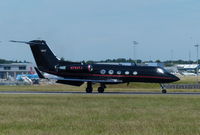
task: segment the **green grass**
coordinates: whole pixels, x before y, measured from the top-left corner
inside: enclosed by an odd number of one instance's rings
[[[0,86],[0,91],[76,91],[85,92],[86,84],[80,87],[75,87],[67,85],[59,85],[55,84],[57,85],[45,85],[39,86],[41,85],[27,86]],[[107,87],[105,90],[105,92],[142,92],[160,92],[161,90],[160,85],[158,84],[139,83],[138,83],[129,83],[131,84],[127,86],[127,84],[109,85],[107,85]],[[200,89],[168,89],[169,92],[200,92]],[[100,86],[97,84],[96,83],[93,87],[93,91],[96,92],[97,92],[97,88]]]
[[[66,85],[54,84],[56,85],[43,85],[25,86],[0,86],[0,91],[85,91],[86,85],[87,84],[82,85],[81,87],[77,87]],[[106,91],[142,91],[140,90],[146,91],[150,91],[154,90],[155,91],[159,91],[160,89],[160,88],[159,84],[155,84],[137,83],[129,83],[131,84],[127,86],[127,84],[108,85],[107,86]],[[93,87],[95,92],[96,91],[99,86],[99,84],[95,84]]]
[[[199,96],[173,95],[72,95],[8,95],[0,95],[0,134],[4,135],[63,135],[67,134],[72,135],[139,135],[196,135],[200,134],[200,100]]]
[[[195,76],[183,76],[178,78],[180,78],[180,81],[175,82],[175,84],[196,84],[197,82],[197,77]],[[198,77],[199,82],[200,81],[200,77]]]
[[[0,94],[0,135],[63,135],[67,134],[72,135],[127,135],[200,135],[200,96],[190,95],[101,95],[103,94],[95,95],[76,95],[72,94],[66,95],[23,95],[19,94],[15,95],[10,94]],[[0,91],[85,91],[86,84],[80,87],[74,87],[66,85],[53,85],[31,86],[0,86]],[[130,83],[129,87],[125,84],[115,85],[108,85],[107,91],[160,91],[159,84]],[[195,77],[182,78],[179,83],[188,83],[195,82]],[[171,91],[200,91],[200,90],[168,90]],[[97,89],[98,85],[94,85],[94,91]]]

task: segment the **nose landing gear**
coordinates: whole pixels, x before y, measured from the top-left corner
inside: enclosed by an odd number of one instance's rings
[[[165,94],[167,93],[167,90],[163,84],[160,84],[162,93]]]

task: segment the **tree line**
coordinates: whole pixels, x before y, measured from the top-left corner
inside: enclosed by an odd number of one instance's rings
[[[198,61],[191,61],[193,60],[186,61],[188,60],[168,60],[164,61],[158,60],[152,61],[154,60],[148,60],[144,61],[140,59],[134,60],[130,58],[129,59],[123,58],[118,58],[116,59],[109,59],[98,61],[89,60],[87,61],[81,61],[81,63],[91,64],[98,63],[135,63],[139,64],[148,63],[162,63],[166,66],[172,66],[178,64],[196,64],[197,62]],[[65,61],[65,59],[63,58],[60,59],[63,61]],[[72,61],[68,60],[66,61],[70,62]],[[200,64],[200,59],[198,62]]]
[[[134,60],[130,58],[129,59],[123,58],[119,58],[115,59],[109,59],[98,61],[94,61],[90,60],[86,61],[81,61],[81,63],[93,64],[96,63],[135,63],[139,64],[146,63],[164,63],[166,67],[167,66],[172,66],[176,64],[196,64],[197,62],[197,61],[193,61],[189,60],[191,61],[181,60],[168,60],[164,61],[158,60],[153,61],[151,60],[147,61],[143,61],[139,59],[135,60]],[[19,63],[31,63],[25,60],[24,61],[12,60],[0,59],[0,64],[4,64]],[[61,61],[66,61],[62,56]],[[69,62],[70,62],[70,60],[66,60]],[[199,63],[200,63],[200,59],[198,62]]]
[[[172,66],[176,64],[196,64],[197,62],[197,61],[193,61],[189,60],[191,61],[181,60],[168,60],[164,61],[158,60],[153,61],[151,60],[147,61],[143,61],[139,59],[138,60],[128,59],[123,58],[120,58],[116,59],[108,59],[100,61],[87,61],[85,62],[91,64],[100,62],[100,63],[104,62],[102,63],[135,63],[139,64],[146,63],[163,63],[167,66]],[[198,62],[199,63],[200,63],[200,59]]]
[[[5,64],[18,63],[29,63],[31,62],[27,62],[25,59],[24,61],[12,60],[0,59],[0,64]]]

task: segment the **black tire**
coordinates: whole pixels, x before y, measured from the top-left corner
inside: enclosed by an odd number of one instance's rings
[[[165,89],[163,89],[162,92],[162,93],[166,94],[164,93],[167,93],[167,90]]]
[[[91,88],[86,88],[86,93],[92,93],[93,89]]]
[[[104,93],[104,88],[103,87],[99,87],[98,90],[99,93]]]

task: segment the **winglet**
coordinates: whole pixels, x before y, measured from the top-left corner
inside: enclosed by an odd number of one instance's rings
[[[37,67],[34,67],[34,68],[40,79],[47,79],[43,76],[45,75],[42,75],[42,74]]]

